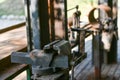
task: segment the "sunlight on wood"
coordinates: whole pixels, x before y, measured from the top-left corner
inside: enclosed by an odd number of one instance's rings
[[[11,80],[27,80],[26,71],[23,72],[19,75],[17,76],[13,79]]]

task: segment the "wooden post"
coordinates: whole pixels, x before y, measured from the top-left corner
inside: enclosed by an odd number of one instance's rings
[[[101,45],[101,41],[100,32],[96,32],[94,33],[93,42],[94,42],[93,45],[93,59],[94,57],[93,61],[94,65],[94,69],[95,73],[94,72],[95,77],[95,80],[100,80],[101,78],[101,49],[100,51]]]
[[[38,0],[39,2],[38,1],[39,6],[38,4],[39,9],[38,12],[39,12],[40,26],[40,38],[41,44],[41,48],[45,47],[43,46],[45,45],[49,43],[50,43],[50,34],[49,29],[50,31],[49,24],[49,19],[48,6],[48,0]]]
[[[80,53],[83,55],[85,55],[85,37],[86,31],[80,31],[80,46],[79,44],[80,48]]]

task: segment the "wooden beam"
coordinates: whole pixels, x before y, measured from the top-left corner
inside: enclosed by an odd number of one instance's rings
[[[50,43],[50,38],[49,25],[49,19],[48,6],[48,0],[38,0],[38,11],[39,15],[38,13],[39,17],[39,23],[40,31],[39,29],[40,33],[40,39],[41,43],[39,44],[41,44],[41,48],[45,47],[43,46],[45,45],[49,43]]]

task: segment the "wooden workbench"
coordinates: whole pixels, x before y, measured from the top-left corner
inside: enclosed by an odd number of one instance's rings
[[[0,56],[0,60],[10,55],[11,53],[11,52],[20,50],[26,47],[27,43],[26,36],[26,32],[25,28],[26,30],[25,26],[23,27],[22,27],[15,29],[9,31],[4,33],[0,34],[0,55],[3,55],[1,56]]]
[[[0,67],[2,70],[1,66],[2,67],[6,68],[4,66],[3,64],[7,63],[11,64],[10,61],[10,56],[11,52],[16,51],[23,50],[25,49],[27,45],[26,34],[26,29],[24,26],[22,27],[8,31],[4,33],[0,34],[0,56],[1,54],[0,59]],[[92,64],[91,57],[92,59],[91,55],[92,51],[91,47],[92,43],[91,44],[91,39],[87,39],[86,42],[85,46],[85,50],[87,53],[87,58],[85,59],[79,64],[75,67],[75,78],[78,80],[93,80],[94,74],[94,66]],[[120,61],[120,41],[118,41],[118,63],[116,64],[104,65],[103,63],[102,68],[102,76],[103,80],[119,80],[120,78],[120,63],[119,65]],[[24,70],[26,69],[25,66],[27,65],[17,65],[17,67],[15,63],[14,69],[12,68],[11,67],[11,71],[7,69],[8,71],[7,74],[9,75],[10,73],[9,72],[13,71],[15,74],[17,70],[24,69]],[[0,71],[0,78],[3,79],[4,79],[10,76],[8,76],[4,74],[2,74],[7,72],[3,71]],[[5,70],[7,70],[5,69],[3,69]]]
[[[13,51],[26,51],[27,42],[26,37],[26,28],[25,26],[21,26],[21,27],[10,30],[9,31],[10,27],[6,33],[6,31],[1,33],[0,36],[0,80],[9,80],[13,78],[19,74],[20,73],[27,69],[28,69],[28,65],[22,64],[15,64],[11,63],[10,56]],[[19,26],[14,26],[17,27]]]

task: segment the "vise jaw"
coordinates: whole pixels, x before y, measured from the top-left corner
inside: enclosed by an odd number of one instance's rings
[[[70,60],[71,51],[71,47],[68,41],[64,40],[57,40],[44,46],[43,50],[34,49],[34,50],[29,53],[25,52],[12,52],[11,57],[11,62],[16,63],[28,64],[32,65],[32,73],[35,74],[43,75],[46,74],[53,72],[55,72],[62,69],[69,69],[70,65],[70,61],[69,58]]]

